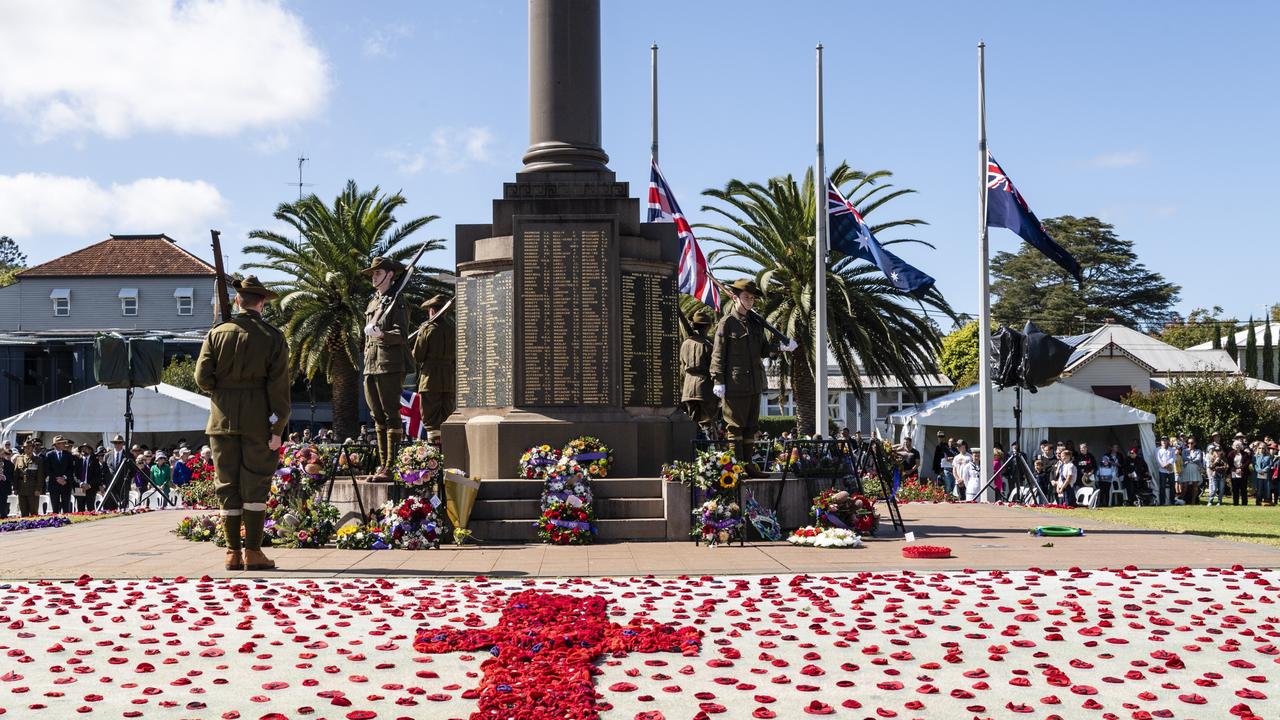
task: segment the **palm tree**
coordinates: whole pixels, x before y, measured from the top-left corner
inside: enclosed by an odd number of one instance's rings
[[[781,356],[779,370],[784,388],[788,380],[798,399],[815,397],[814,256],[815,199],[813,169],[809,169],[800,185],[790,175],[770,179],[766,185],[732,180],[722,189],[707,189],[703,194],[723,204],[702,207],[723,217],[728,224],[698,224],[716,234],[707,239],[722,246],[711,253],[711,261],[730,257],[736,263],[716,269],[752,276],[766,295],[759,310],[770,322],[794,339],[803,350]],[[894,287],[875,265],[832,251],[826,277],[828,338],[830,349],[849,388],[861,394],[863,373],[877,380],[896,378],[917,400],[922,399],[916,376],[937,373],[936,358],[941,339],[937,325],[912,307],[928,305],[950,316],[954,314],[941,294],[933,288],[919,301]],[[832,172],[831,178],[865,217],[895,198],[914,192],[883,182],[892,175],[884,170],[864,174],[843,163]],[[815,425],[814,402],[797,402],[798,422],[803,432],[813,433]],[[919,219],[901,219],[870,226],[875,233],[923,224]],[[882,244],[920,241],[897,239]]]
[[[340,439],[357,435],[363,341],[364,309],[373,291],[370,281],[359,273],[375,256],[388,256],[405,264],[423,245],[430,251],[443,248],[443,240],[435,239],[407,245],[406,238],[439,216],[420,217],[398,225],[393,213],[407,202],[401,194],[384,195],[376,185],[370,192],[360,192],[352,179],[329,207],[315,193],[292,203],[281,203],[273,216],[293,228],[302,239],[294,239],[269,230],[254,230],[248,237],[262,242],[245,247],[246,253],[263,259],[245,264],[245,268],[284,273],[284,280],[265,283],[280,295],[279,308],[285,318],[284,331],[290,345],[290,371],[310,379],[322,370],[332,387],[334,429]],[[406,293],[411,300],[437,289],[438,281],[428,277],[442,270],[420,267]]]

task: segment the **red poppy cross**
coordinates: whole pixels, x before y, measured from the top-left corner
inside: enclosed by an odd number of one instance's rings
[[[593,665],[600,656],[638,652],[679,652],[689,656],[699,653],[702,632],[695,628],[660,624],[648,619],[633,618],[624,626],[607,620],[607,600],[598,595],[582,597],[527,589],[510,597],[496,627],[471,630],[423,628],[418,633],[413,648],[421,653],[487,650],[493,655],[482,663],[483,676],[478,691],[478,709],[470,715],[471,720],[515,717],[524,720],[595,720],[600,716],[592,676],[598,672]]]

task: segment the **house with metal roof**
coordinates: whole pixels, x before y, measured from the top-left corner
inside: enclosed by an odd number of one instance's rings
[[[1062,374],[1061,382],[1115,401],[1134,391],[1144,393],[1166,387],[1176,379],[1193,377],[1204,374],[1241,375],[1240,368],[1226,351],[1209,348],[1199,349],[1180,349],[1141,332],[1118,324],[1105,324],[1091,333],[1062,339],[1075,347]],[[1245,378],[1246,385],[1272,396],[1280,396],[1280,386],[1253,378]]]

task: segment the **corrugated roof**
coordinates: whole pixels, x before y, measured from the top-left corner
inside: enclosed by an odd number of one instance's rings
[[[1151,368],[1154,375],[1206,372],[1238,373],[1237,366],[1224,351],[1201,351],[1193,352],[1180,349],[1133,329],[1118,324],[1109,324],[1099,328],[1080,342],[1068,363],[1066,371],[1070,372],[1087,363],[1109,345],[1113,344],[1122,351]]]
[[[1247,342],[1248,328],[1246,327],[1235,333],[1235,337],[1238,348],[1243,350]],[[1255,339],[1259,348],[1262,348],[1266,324],[1259,322],[1255,326]],[[1280,322],[1271,322],[1270,325],[1273,342],[1280,343]],[[1211,340],[1186,348],[1193,351],[1213,349]],[[1226,345],[1226,336],[1225,334],[1220,340],[1221,344]]]
[[[149,235],[111,235],[109,239],[19,272],[17,278],[38,277],[146,276],[215,276],[215,269],[208,263],[178,246],[174,240],[163,234]]]

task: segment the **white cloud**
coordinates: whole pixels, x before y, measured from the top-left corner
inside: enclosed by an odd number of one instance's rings
[[[490,161],[494,136],[487,127],[466,128],[437,128],[423,146],[387,151],[383,156],[392,161],[400,172],[407,175],[415,175],[425,170],[455,173],[474,163],[486,163]]]
[[[88,0],[6,0],[0,25],[0,109],[31,127],[42,140],[65,134],[94,133],[114,138],[151,130],[198,135],[226,135],[253,128],[270,128],[311,117],[325,105],[330,83],[325,57],[312,42],[301,19],[274,0],[162,0],[123,2]]]
[[[178,240],[191,240],[226,218],[227,203],[216,187],[202,180],[189,181],[167,178],[143,178],[128,183],[103,186],[89,178],[25,173],[16,175],[0,175],[0,216],[3,220],[3,232],[19,241],[34,262],[39,256],[47,259],[105,238],[110,234],[164,233]],[[65,248],[43,247],[52,238],[66,238],[74,241]]]
[[[362,52],[366,57],[375,58],[388,58],[394,56],[394,47],[399,41],[408,37],[412,34],[411,26],[404,24],[389,24],[371,30],[364,38],[362,45]]]
[[[281,131],[275,131],[256,140],[252,144],[253,149],[260,154],[265,155],[273,155],[287,148],[291,144],[291,139],[289,135]]]
[[[1144,163],[1147,159],[1143,152],[1136,150],[1126,150],[1099,154],[1089,159],[1088,164],[1093,167],[1110,169],[1132,167]]]

